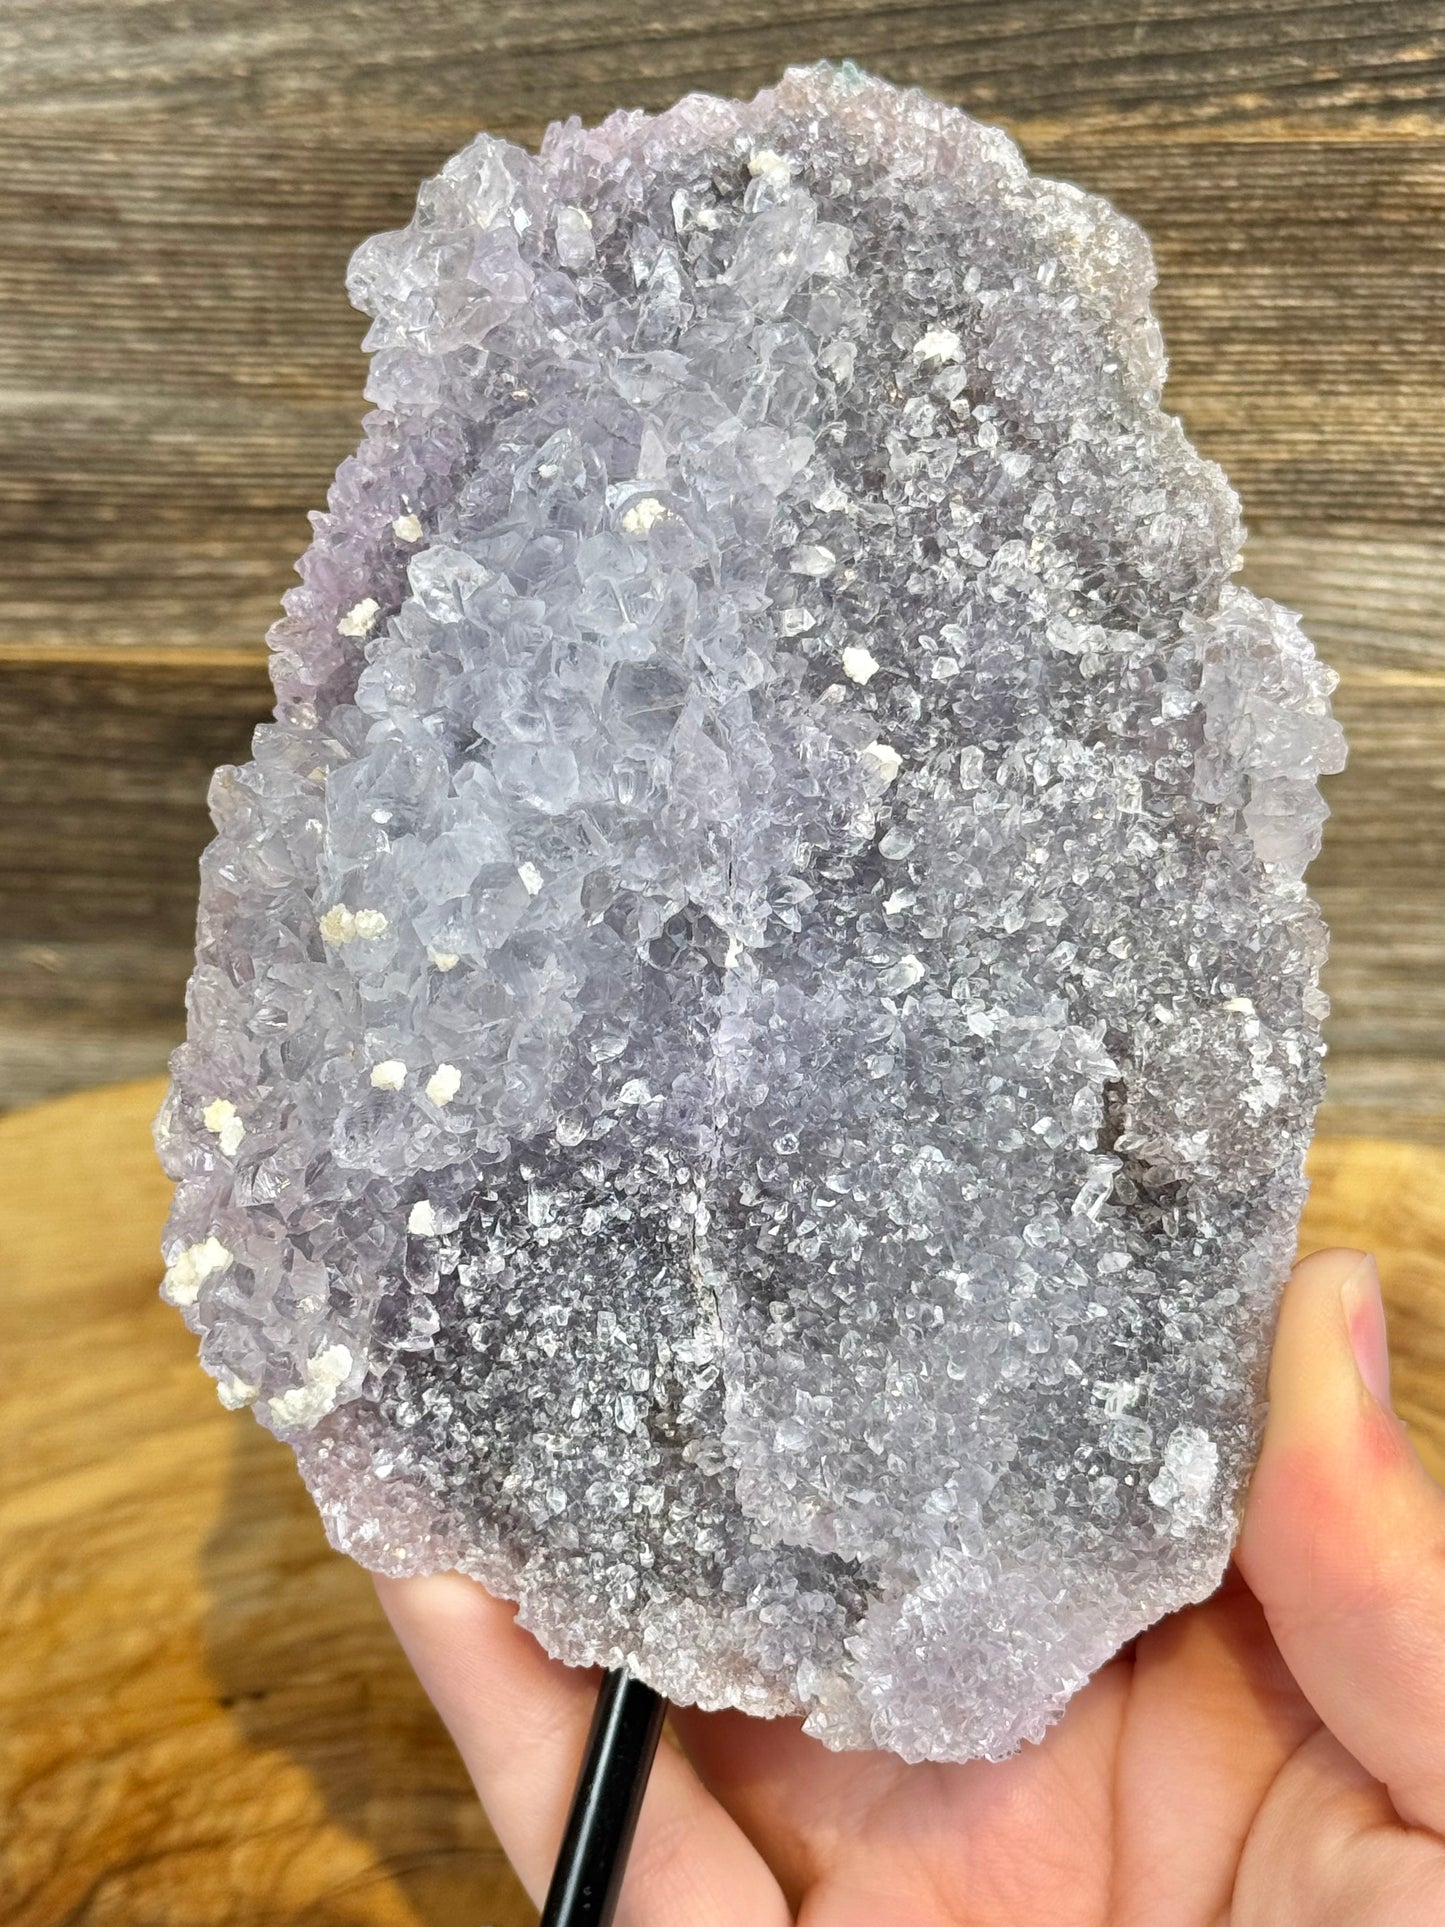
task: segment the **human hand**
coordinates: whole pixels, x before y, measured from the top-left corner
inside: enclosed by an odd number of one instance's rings
[[[1044,1739],[1004,1764],[907,1766],[888,1753],[833,1754],[802,1734],[799,1723],[676,1708],[671,1718],[681,1747],[659,1749],[624,1886],[617,1927],[1058,1927],[1438,1927],[1445,1918],[1445,1503],[1390,1411],[1383,1317],[1373,1260],[1336,1250],[1304,1260],[1287,1286],[1272,1363],[1268,1425],[1234,1567],[1219,1594],[1151,1628],[1096,1676]],[[598,1681],[548,1659],[505,1606],[467,1580],[451,1576],[377,1583],[394,1628],[457,1743],[501,1842],[534,1898],[546,1890]]]

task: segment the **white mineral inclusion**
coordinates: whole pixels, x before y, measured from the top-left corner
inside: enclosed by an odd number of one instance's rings
[[[937,328],[931,329],[920,338],[913,348],[913,356],[920,361],[938,364],[958,362],[962,357],[963,347],[961,337],[952,329]]]
[[[862,758],[876,775],[885,785],[893,782],[897,777],[902,766],[902,757],[892,745],[881,741],[876,741],[867,745],[862,752]]]
[[[282,1428],[312,1425],[335,1406],[337,1392],[352,1370],[353,1360],[351,1352],[343,1345],[329,1345],[305,1366],[302,1385],[271,1398],[268,1402],[269,1416]],[[248,1396],[237,1402],[250,1402]]]
[[[378,602],[373,597],[366,597],[355,604],[338,619],[337,628],[339,635],[350,638],[362,638],[370,631],[380,610]]]
[[[233,1254],[213,1236],[178,1251],[168,1263],[161,1290],[168,1302],[177,1307],[193,1305],[206,1279],[223,1271],[231,1264]]]
[[[626,510],[622,517],[622,528],[629,534],[647,535],[658,521],[666,516],[666,507],[654,497],[644,497]]]
[[[350,288],[371,316],[369,412],[271,639],[278,716],[213,790],[190,1024],[158,1137],[177,1187],[163,1289],[196,1333],[221,1395],[291,1441],[335,1544],[389,1573],[461,1569],[511,1599],[547,1649],[574,1663],[626,1664],[677,1700],[801,1715],[826,1743],[938,1759],[1002,1756],[1039,1734],[1091,1672],[1139,1629],[1218,1583],[1257,1439],[1267,1339],[1303,1193],[1302,1160],[1321,1086],[1324,930],[1301,882],[1324,816],[1315,779],[1343,761],[1324,671],[1291,615],[1231,581],[1242,537],[1234,494],[1166,412],[1145,238],[1101,200],[1031,176],[1006,137],[921,94],[817,66],[744,104],[692,95],[666,114],[551,127],[537,156],[483,135],[423,185],[413,223],[358,250]]]
[[[233,1102],[225,1099],[214,1099],[202,1106],[201,1119],[204,1128],[215,1135],[220,1150],[228,1157],[234,1155],[245,1135],[246,1127]]]
[[[770,149],[761,149],[750,155],[748,161],[748,171],[751,176],[780,178],[786,180],[791,178],[792,169],[788,161]]]
[[[364,908],[353,912],[342,903],[331,907],[318,920],[318,928],[323,939],[330,945],[339,946],[358,940],[372,940],[384,935],[388,927],[388,919],[385,913],[373,908]],[[378,813],[372,812],[374,822]],[[387,820],[383,812],[383,821]]]
[[[450,1103],[460,1089],[462,1080],[460,1070],[455,1066],[444,1063],[439,1065],[429,1078],[425,1087],[426,1094],[433,1104],[443,1107]]]

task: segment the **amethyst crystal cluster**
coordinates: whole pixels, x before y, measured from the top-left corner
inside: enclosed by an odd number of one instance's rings
[[[1001,132],[846,68],[812,67],[747,103],[692,96],[667,113],[552,126],[538,156],[482,136],[423,186],[412,223],[359,248],[349,286],[372,320],[370,413],[271,639],[277,718],[214,784],[189,1029],[157,1133],[177,1189],[163,1291],[195,1331],[222,1396],[290,1441],[336,1545],[388,1573],[458,1568],[512,1599],[553,1654],[629,1667],[676,1699],[806,1717],[827,1744],[950,1759],[1008,1754],[1137,1629],[1217,1584],[1258,1433],[1262,1363],[1303,1194],[1301,1163],[1320,1089],[1323,926],[1300,881],[1325,815],[1314,779],[1343,760],[1323,670],[1291,614],[1238,588],[1238,502],[1158,403],[1164,367],[1144,236],[1100,199],[1032,176]]]

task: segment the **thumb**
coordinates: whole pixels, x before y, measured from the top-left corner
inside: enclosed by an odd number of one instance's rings
[[[1379,1277],[1372,1257],[1337,1249],[1312,1255],[1298,1266],[1285,1292],[1269,1377],[1269,1413],[1262,1453],[1251,1487],[1238,1552],[1239,1567],[1262,1606],[1284,1661],[1324,1724],[1364,1769],[1385,1786],[1403,1820],[1445,1834],[1445,1494],[1429,1477],[1389,1405],[1389,1368]]]

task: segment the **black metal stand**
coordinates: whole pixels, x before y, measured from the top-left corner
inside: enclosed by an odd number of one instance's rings
[[[665,1698],[621,1671],[612,1671],[603,1679],[568,1819],[541,1920],[541,1927],[610,1927],[643,1796],[667,1710]]]

